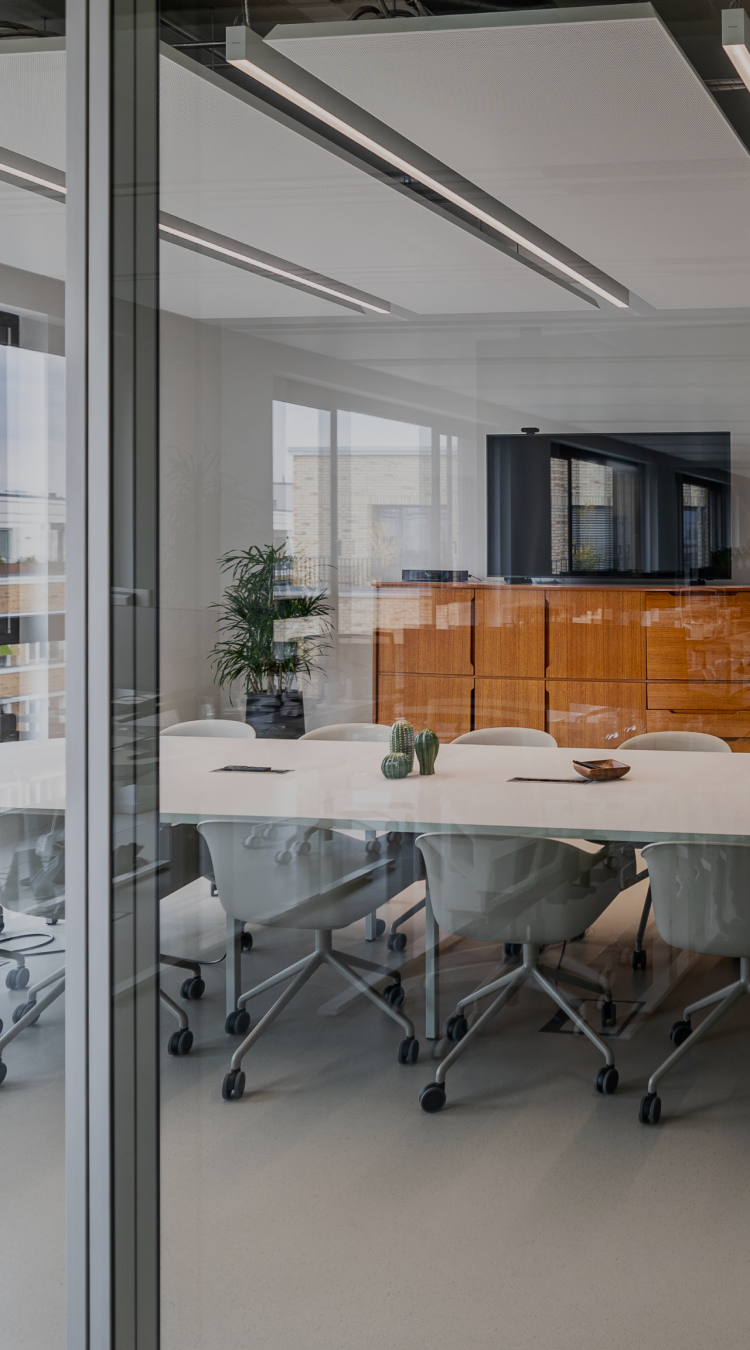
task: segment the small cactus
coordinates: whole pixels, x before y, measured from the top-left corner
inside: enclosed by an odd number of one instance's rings
[[[415,737],[413,725],[406,719],[400,718],[395,721],[391,729],[390,748],[392,753],[403,753],[408,755],[410,759],[410,770],[413,766]]]
[[[388,779],[400,779],[406,777],[410,772],[412,765],[412,756],[408,754],[399,752],[390,752],[382,761],[381,768],[383,775]]]
[[[439,740],[435,732],[429,729],[424,729],[418,733],[415,739],[415,751],[422,775],[434,775],[434,767],[439,749]]]

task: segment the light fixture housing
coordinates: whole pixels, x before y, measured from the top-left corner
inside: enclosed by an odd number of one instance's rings
[[[336,135],[357,146],[365,155],[381,161],[402,175],[404,183],[416,183],[435,199],[467,216],[483,230],[493,232],[541,265],[547,276],[575,286],[623,310],[629,309],[629,295],[626,289],[561,245],[558,250],[570,258],[570,263],[544,245],[556,243],[529,225],[528,235],[522,232],[524,221],[497,203],[498,211],[513,219],[514,224],[480,205],[482,198],[489,206],[489,199],[471,184],[466,184],[467,191],[457,192],[449,182],[464,186],[460,176],[434,161],[435,171],[431,173],[421,166],[432,158],[314,77],[300,70],[287,58],[267,47],[253,30],[243,25],[226,29],[226,58],[228,63],[298,109],[304,116],[325,126]],[[308,96],[297,85],[302,81],[330,106]],[[289,73],[290,83],[273,73],[272,66]],[[332,106],[347,111],[348,119],[333,112]],[[404,153],[398,153],[392,146],[397,144]],[[544,244],[537,242],[533,235],[544,239]],[[366,125],[374,134],[361,130]]]
[[[352,310],[357,313],[390,316],[393,312],[391,305],[382,299],[279,257],[164,212],[159,213],[159,233],[164,240],[225,263],[281,283]]]
[[[722,11],[722,44],[725,51],[746,87],[750,90],[750,21],[744,9],[735,8]]]

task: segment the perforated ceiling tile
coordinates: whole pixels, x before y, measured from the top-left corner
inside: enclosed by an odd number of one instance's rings
[[[422,20],[360,25],[325,25],[276,29],[267,41],[284,54],[595,263],[658,307],[732,306],[750,304],[750,155],[650,5],[604,10],[577,10],[493,16],[485,20]],[[732,269],[713,264],[732,257]]]

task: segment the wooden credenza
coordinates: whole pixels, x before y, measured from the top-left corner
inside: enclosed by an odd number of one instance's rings
[[[551,731],[560,745],[613,749],[630,736],[653,730],[698,730],[725,738],[735,751],[750,751],[750,588],[643,589],[606,587],[383,584],[376,585],[376,627],[374,649],[374,719],[384,724],[406,715],[418,728],[429,724],[445,742],[471,729],[500,725],[520,725]]]

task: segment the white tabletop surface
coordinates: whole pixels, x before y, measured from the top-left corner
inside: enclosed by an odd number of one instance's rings
[[[512,776],[575,777],[572,759],[602,759],[602,750],[441,745],[434,776],[386,780],[379,771],[385,748],[379,744],[312,741],[217,740],[169,737],[161,741],[161,808],[164,821],[193,822],[208,818],[268,820],[287,819],[329,827],[391,829],[422,832],[457,827],[465,831],[634,840],[677,838],[750,843],[750,755],[659,752],[623,752],[632,769],[625,779],[603,783],[512,783]],[[288,774],[243,774],[211,772],[227,764],[251,764],[294,769]]]

